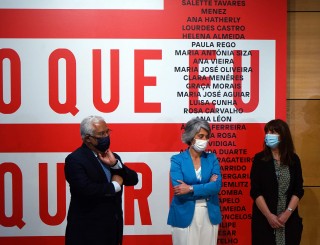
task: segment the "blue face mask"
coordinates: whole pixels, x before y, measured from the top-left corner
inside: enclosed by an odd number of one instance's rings
[[[280,142],[279,139],[279,135],[273,134],[266,134],[265,137],[265,142],[267,146],[273,149],[277,147],[278,146]]]
[[[98,142],[98,144],[94,147],[97,148],[99,151],[104,152],[108,149],[109,149],[110,143],[110,137],[108,136],[101,138],[96,138]]]

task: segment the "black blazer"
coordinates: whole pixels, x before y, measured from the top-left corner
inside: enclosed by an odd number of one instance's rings
[[[277,214],[278,192],[278,183],[273,160],[267,161],[262,160],[264,154],[261,152],[256,154],[254,158],[250,174],[251,184],[250,194],[254,202],[252,212],[252,244],[259,245],[275,245],[275,237],[273,228],[269,224],[267,220],[255,203],[255,199],[260,196],[263,196],[269,209],[273,214]],[[304,194],[303,185],[303,181],[301,165],[299,157],[295,153],[293,161],[293,164],[289,166],[290,178],[290,182],[287,194],[287,206],[291,199],[292,195],[296,195],[300,200]],[[285,226],[286,240],[286,244],[293,245],[300,244],[302,229],[302,220],[298,213],[298,208],[296,208],[288,220]]]
[[[71,199],[67,217],[66,238],[66,245],[94,245],[111,244],[117,245],[122,242],[123,227],[122,206],[122,190],[116,193],[113,184],[108,182],[104,172],[97,158],[91,150],[84,144],[65,158],[65,175],[70,187]],[[131,186],[138,184],[138,177],[136,172],[130,169],[123,164],[119,155],[114,153],[115,157],[122,163],[122,169],[116,170],[111,169],[111,174],[117,174],[123,177],[123,184]]]

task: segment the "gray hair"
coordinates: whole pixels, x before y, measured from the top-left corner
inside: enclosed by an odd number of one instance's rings
[[[182,142],[187,143],[185,144],[191,145],[191,143],[194,138],[194,137],[201,129],[202,128],[208,132],[208,133],[210,137],[211,131],[211,129],[209,123],[205,120],[201,118],[193,118],[187,122],[185,126],[185,130],[183,134],[182,135]]]
[[[84,118],[80,124],[80,130],[81,138],[83,139],[88,135],[93,135],[94,133],[94,131],[93,124],[101,122],[101,121],[104,122],[106,121],[101,117],[99,116],[89,116],[85,118]]]

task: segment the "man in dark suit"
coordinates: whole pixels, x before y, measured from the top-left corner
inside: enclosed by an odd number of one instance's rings
[[[96,116],[90,116],[82,120],[80,127],[80,131],[83,143],[80,147],[66,157],[65,162],[65,175],[70,187],[71,199],[68,212],[65,242],[66,245],[117,245],[122,244],[123,226],[122,203],[122,185],[132,186],[138,184],[138,177],[136,172],[130,169],[122,163],[121,158],[110,150],[110,130],[102,117]]]

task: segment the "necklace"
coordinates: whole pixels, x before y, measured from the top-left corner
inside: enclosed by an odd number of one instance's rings
[[[279,159],[279,161],[275,159],[274,158],[275,171],[278,182],[281,176],[281,163]]]

